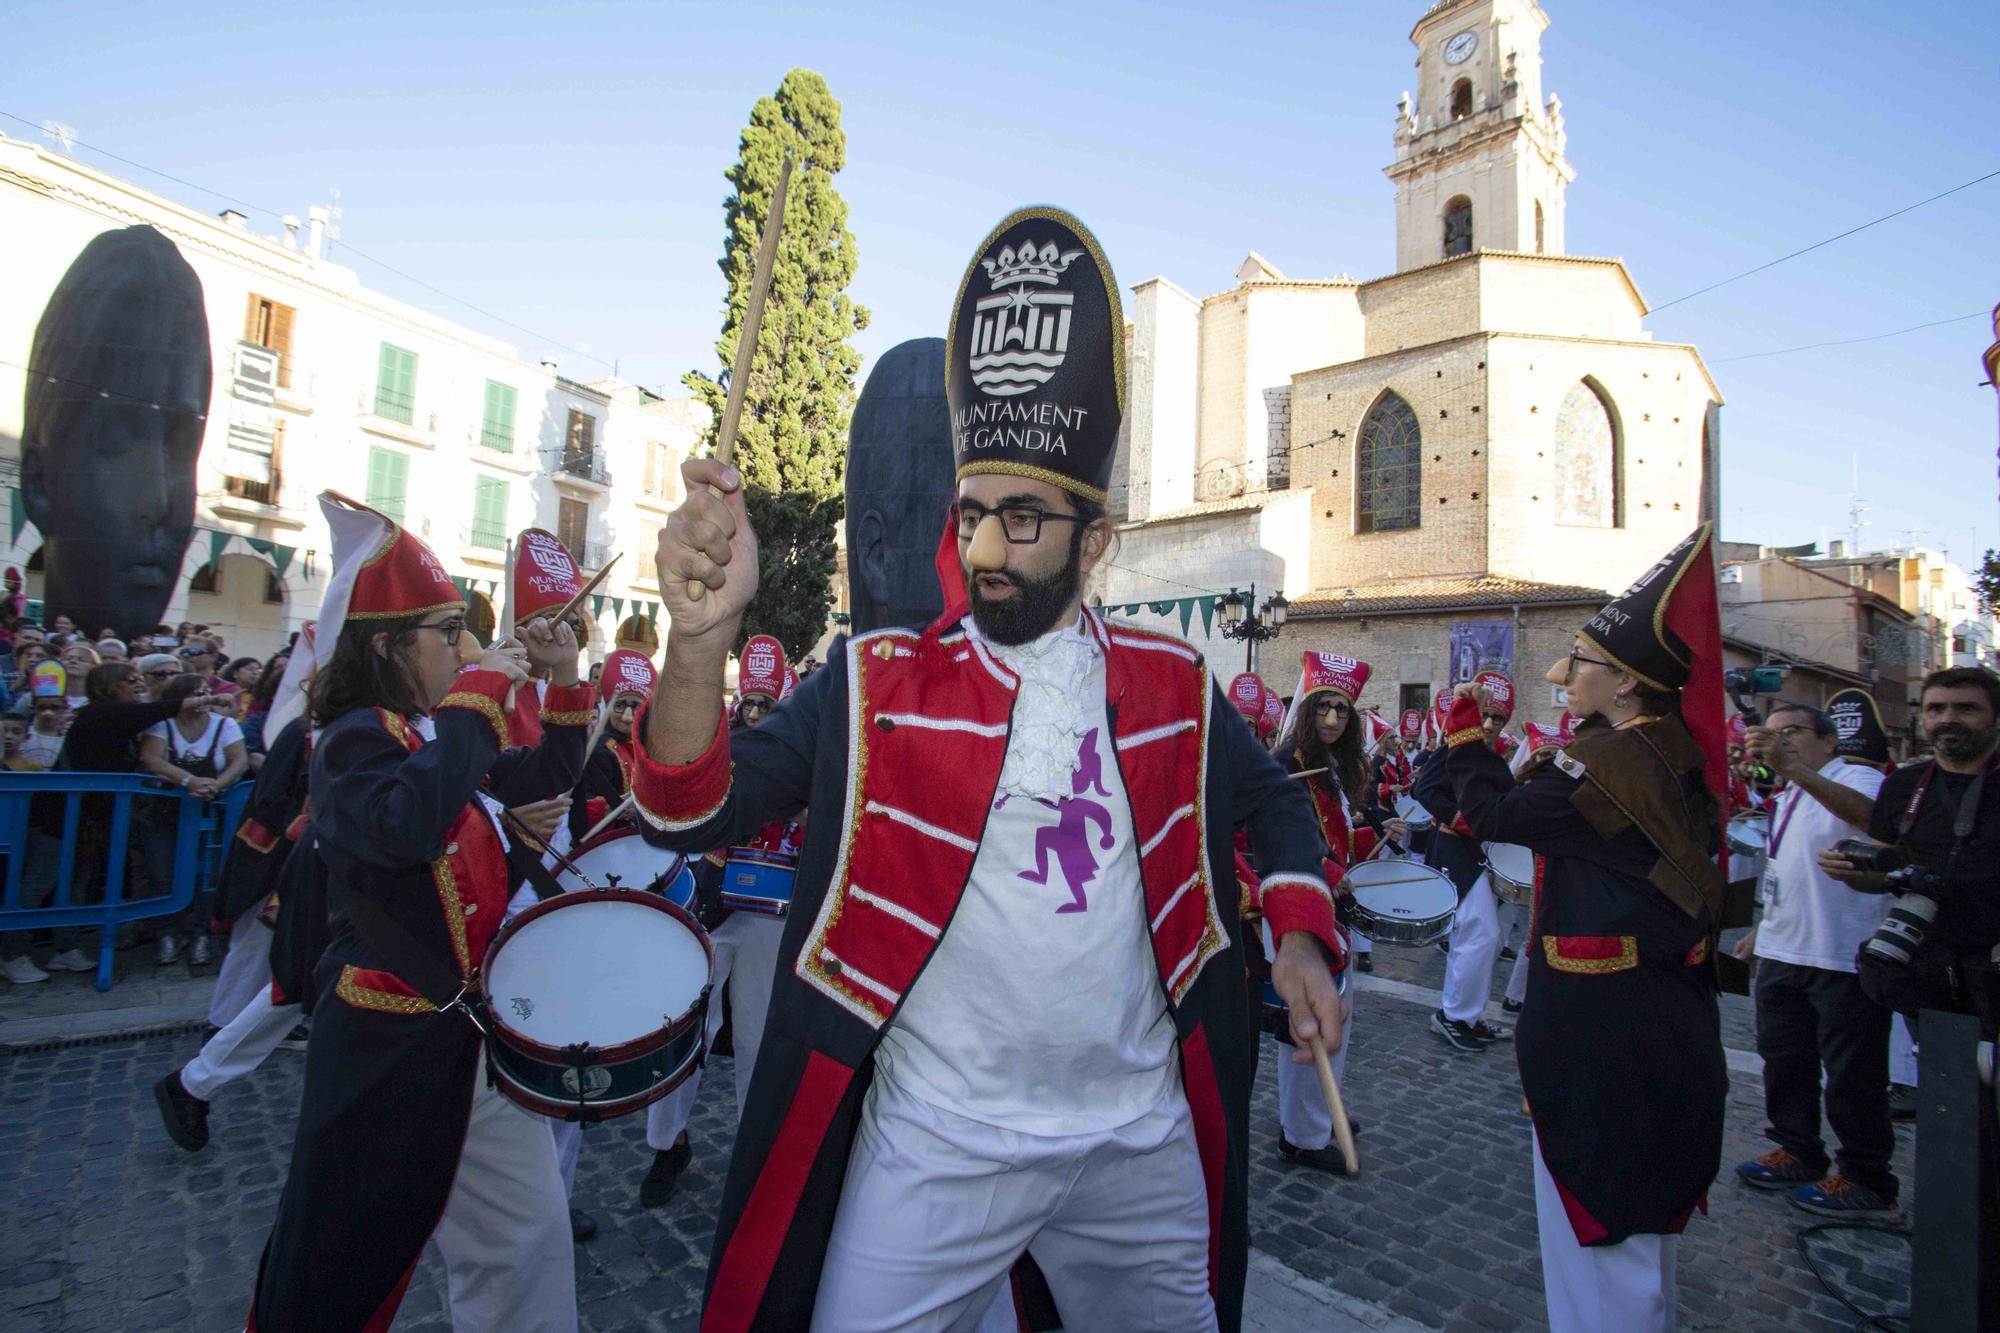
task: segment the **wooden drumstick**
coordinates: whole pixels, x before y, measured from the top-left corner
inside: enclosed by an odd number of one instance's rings
[[[581,846],[606,828],[632,807],[634,799],[633,794],[628,793],[618,805],[611,809],[597,824],[592,827],[576,845]]]
[[[1346,1171],[1349,1176],[1358,1175],[1359,1166],[1351,1126],[1337,1083],[1334,1078],[1323,1039],[1316,1034],[1310,1038],[1310,1049],[1333,1124],[1335,1138],[1342,1154]]]
[[[786,197],[793,164],[789,153],[783,160],[754,265],[750,293],[731,370],[731,379],[718,429],[713,457],[725,464],[733,464],[733,454],[775,260],[775,254],[782,229]],[[697,579],[689,579],[685,585],[689,601],[701,601],[707,586]]]
[[[1329,771],[1327,767],[1323,766],[1318,768],[1293,772],[1286,776],[1294,779],[1301,779],[1325,773]]]

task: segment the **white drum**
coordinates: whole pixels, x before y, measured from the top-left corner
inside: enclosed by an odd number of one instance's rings
[[[566,891],[595,888],[657,891],[684,908],[692,900],[695,879],[683,856],[647,843],[635,827],[607,829],[569,854],[569,865],[556,869],[555,880]]]
[[[1529,849],[1520,845],[1495,842],[1481,843],[1489,882],[1497,899],[1502,902],[1526,906],[1532,906],[1535,874],[1535,856]]]
[[[489,1066],[502,1093],[529,1110],[565,1120],[598,1121],[640,1109],[675,1089],[698,1067],[713,966],[709,937],[683,909],[654,893],[624,889],[586,889],[549,898],[525,910],[496,935],[482,970],[490,1031]]]
[[[1430,812],[1407,793],[1396,796],[1393,804],[1396,815],[1406,821],[1413,830],[1431,827],[1436,821]]]
[[[1749,880],[1761,880],[1768,849],[1770,829],[1769,811],[1744,811],[1731,818],[1727,826],[1726,839],[1731,854],[1728,880],[1733,883]]]
[[[1353,925],[1375,943],[1420,947],[1434,943],[1449,933],[1459,898],[1449,878],[1434,868],[1410,860],[1365,860],[1350,867],[1341,883]]]

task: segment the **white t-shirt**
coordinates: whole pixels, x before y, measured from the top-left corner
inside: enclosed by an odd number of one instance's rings
[[[44,734],[31,727],[27,736],[20,745],[18,752],[21,757],[34,763],[43,771],[52,767],[59,755],[65,739],[64,733]]]
[[[239,725],[234,718],[210,714],[207,726],[198,740],[188,741],[173,718],[151,726],[142,734],[162,739],[168,744],[168,757],[178,764],[182,759],[194,759],[211,756],[217,774],[227,765],[227,749],[232,744],[241,744],[244,739]]]
[[[1120,776],[1105,706],[1104,661],[1094,636],[1080,623],[1016,649],[989,645],[995,656],[1023,677],[1001,782],[963,897],[932,958],[884,1035],[877,1054],[877,1078],[893,1091],[981,1123],[1036,1136],[1085,1134],[1130,1124],[1160,1107],[1178,1088],[1174,1033],[1152,948],[1129,801]]]
[[[1756,957],[1853,974],[1858,947],[1877,929],[1893,900],[1885,895],[1861,893],[1828,877],[1818,866],[1817,854],[1844,838],[1865,836],[1865,830],[1844,822],[1795,784],[1773,801],[1770,825],[1775,850],[1768,855],[1759,894],[1765,905],[1754,948]],[[1877,769],[1835,758],[1818,772],[1826,778],[1874,798],[1885,780]]]

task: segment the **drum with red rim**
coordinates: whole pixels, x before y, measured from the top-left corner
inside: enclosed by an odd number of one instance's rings
[[[680,907],[689,906],[695,889],[693,873],[685,858],[669,850],[648,844],[638,830],[629,826],[608,829],[591,838],[568,855],[569,866],[558,866],[554,879],[567,891],[588,888],[621,888],[658,892]]]
[[[654,892],[623,888],[578,890],[542,900],[510,921],[494,938],[481,972],[489,1027],[488,1063],[500,1092],[528,1110],[564,1120],[599,1121],[639,1110],[676,1089],[699,1066],[714,958],[708,936],[685,910]]]

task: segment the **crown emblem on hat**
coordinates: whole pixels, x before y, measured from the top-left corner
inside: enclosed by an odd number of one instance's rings
[[[1066,268],[1085,252],[1080,249],[1064,251],[1053,240],[1038,249],[1032,241],[1027,241],[1018,250],[1012,246],[1003,246],[998,254],[984,258],[981,263],[989,276],[990,285],[996,290],[1005,285],[1016,283],[1034,283],[1055,286]]]
[[[1009,244],[981,261],[995,294],[977,300],[971,337],[971,379],[987,396],[1011,397],[1030,392],[1047,382],[1063,362],[1068,348],[1074,293],[1035,287],[1056,287],[1071,263],[1085,253],[1080,249],[1064,251],[1053,241],[1039,248],[1030,240],[1017,249]]]

